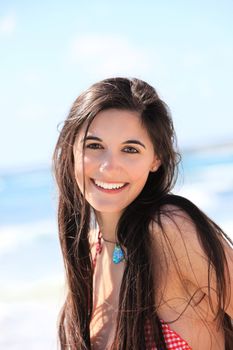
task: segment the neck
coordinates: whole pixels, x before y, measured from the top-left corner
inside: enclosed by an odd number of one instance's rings
[[[99,227],[99,228],[104,239],[108,240],[112,242],[116,242],[117,241],[116,232],[117,225],[120,217],[120,214],[118,213],[104,213],[96,212],[96,216]]]

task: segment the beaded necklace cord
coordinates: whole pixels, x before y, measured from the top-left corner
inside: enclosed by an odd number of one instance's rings
[[[96,244],[96,249],[95,256],[93,260],[93,265],[95,269],[98,253],[99,254],[101,254],[102,250],[102,239],[107,242],[110,243],[115,244],[114,251],[113,250],[112,260],[114,264],[118,264],[125,259],[124,253],[118,242],[108,241],[110,240],[104,239],[104,238],[99,230],[98,236],[98,240]]]

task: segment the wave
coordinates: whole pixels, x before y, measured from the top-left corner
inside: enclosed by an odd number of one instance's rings
[[[12,252],[18,249],[26,242],[32,241],[36,238],[43,236],[53,236],[57,231],[56,222],[53,220],[41,220],[33,222],[21,224],[5,225],[0,226],[0,254]]]

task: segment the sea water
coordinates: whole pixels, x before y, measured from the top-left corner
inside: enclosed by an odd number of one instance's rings
[[[44,168],[6,172],[0,173],[0,279],[1,283],[0,294],[0,349],[19,350],[48,350],[57,349],[57,317],[61,306],[64,300],[64,272],[59,244],[57,225],[56,221],[57,203],[56,189],[50,168]],[[233,203],[233,148],[227,148],[184,153],[180,169],[178,182],[174,190],[176,194],[185,196],[193,201],[214,220],[233,238],[233,221],[232,217]]]

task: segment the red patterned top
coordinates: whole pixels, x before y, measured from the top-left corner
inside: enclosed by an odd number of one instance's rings
[[[185,340],[182,339],[175,331],[171,330],[168,324],[167,324],[162,320],[160,320],[162,326],[162,330],[167,349],[172,350],[192,350],[192,349]],[[158,350],[154,341],[152,337],[151,330],[151,326],[149,320],[148,320],[145,325],[145,333],[146,349],[149,350]],[[98,241],[96,244],[96,249],[95,256],[93,262],[94,269],[97,261],[97,255],[101,253],[102,249],[101,239],[101,235],[99,231],[98,237]]]
[[[169,325],[164,322],[165,321],[161,320],[160,321],[162,325],[162,330],[167,349],[172,350],[192,350],[185,340],[184,340],[174,331],[170,329]],[[148,320],[145,326],[145,333],[146,349],[151,350],[157,350],[157,348],[152,338],[151,330],[151,326]]]

